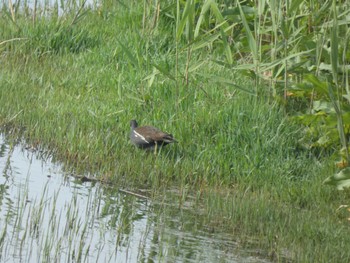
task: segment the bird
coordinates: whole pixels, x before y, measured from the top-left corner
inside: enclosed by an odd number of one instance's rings
[[[152,126],[146,126],[138,127],[138,124],[136,120],[131,120],[130,123],[131,130],[130,134],[130,138],[131,142],[139,148],[147,150],[153,149],[157,149],[159,147],[164,146],[171,143],[177,143],[178,141],[174,138],[172,134],[166,133]]]

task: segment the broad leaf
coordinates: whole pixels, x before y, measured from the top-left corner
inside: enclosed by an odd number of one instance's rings
[[[347,167],[336,174],[327,178],[324,182],[326,184],[332,185],[336,186],[338,190],[344,190],[344,188],[346,188],[350,187],[350,167]]]

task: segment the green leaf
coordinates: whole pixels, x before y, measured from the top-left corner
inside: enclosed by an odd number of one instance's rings
[[[340,101],[335,98],[333,91],[332,86],[328,84],[328,86],[330,98],[333,104],[336,113],[338,124],[337,122],[337,126],[341,143],[344,149],[345,148],[347,150],[347,141],[347,137],[345,133],[341,110]],[[348,151],[347,151],[346,152],[348,162],[350,158]]]
[[[227,61],[230,65],[233,64],[232,52],[231,51],[230,45],[227,40],[226,32],[227,32],[229,28],[231,28],[225,20],[216,2],[212,0],[207,0],[203,5],[200,15],[195,28],[194,35],[195,38],[198,38],[199,34],[200,26],[204,17],[204,16],[209,10],[210,9],[211,10],[220,26],[215,26],[220,30],[220,36],[221,34],[222,41],[224,48]],[[215,40],[219,35],[214,35],[212,40]]]
[[[320,81],[315,75],[309,74],[310,75],[306,75],[304,79],[312,84],[313,84],[314,87],[316,91],[320,94],[329,96],[329,93],[327,83],[325,82]]]
[[[350,187],[350,167],[347,167],[336,174],[327,178],[324,182],[326,184],[332,185],[337,187],[338,190],[344,190],[344,188],[346,188]]]
[[[313,101],[313,110],[317,112],[321,111],[325,112],[329,114],[330,113],[335,113],[335,111],[332,103],[331,102],[316,100],[318,101]]]
[[[152,64],[157,70],[165,76],[174,81],[176,81],[176,79],[169,71],[169,70],[161,66],[156,64]]]
[[[343,95],[344,98],[348,100],[348,104],[350,101],[350,94],[345,94],[347,95]]]
[[[303,3],[303,0],[293,0],[291,4],[291,6],[289,10],[288,11],[289,13],[293,13],[300,5],[302,1]]]
[[[192,46],[193,50],[194,50],[207,46],[210,44],[211,44],[221,36],[222,36],[222,32],[221,31],[214,34],[211,33],[214,32],[218,30],[225,22],[223,22],[218,25],[213,29],[206,33],[206,34],[198,36],[190,45],[194,45]],[[235,24],[228,27],[224,30],[226,32],[232,29],[235,25]]]
[[[199,30],[203,19],[205,16],[205,15],[209,9],[212,2],[212,0],[207,0],[203,5],[202,10],[201,8],[201,12],[196,25],[194,33],[194,37],[197,38],[199,34]]]
[[[191,40],[193,36],[193,32],[192,27],[193,27],[193,23],[192,19],[194,15],[193,13],[194,7],[194,1],[192,0],[188,0],[187,2],[186,0],[186,5],[181,19],[178,25],[176,35],[176,39],[179,41],[182,34],[183,34],[185,26],[187,26],[187,38],[189,41]]]
[[[129,48],[124,45],[121,41],[117,40],[120,45],[127,56],[132,64],[135,66],[139,66],[138,61],[132,53],[131,53]],[[114,53],[115,55],[116,53],[116,49]]]
[[[242,8],[238,0],[237,3],[237,4],[239,8],[241,17],[242,18],[242,22],[245,29],[247,38],[248,40],[249,46],[254,58],[254,60],[258,61],[258,51],[256,41],[249,26]]]
[[[331,60],[333,79],[334,83],[338,83],[338,44],[339,46],[338,38],[338,34],[337,15],[337,10],[335,1],[333,1],[333,26],[331,36]]]
[[[227,79],[215,76],[211,76],[209,79],[213,82],[215,82],[219,84],[227,85],[232,86],[235,88],[244,92],[251,95],[256,96],[256,93],[253,91],[243,88],[240,86]],[[208,77],[207,75],[206,77]]]
[[[226,58],[228,63],[231,65],[233,64],[233,58],[230,46],[227,40],[227,38],[223,29],[221,28],[220,27],[220,31],[222,38],[224,46]]]

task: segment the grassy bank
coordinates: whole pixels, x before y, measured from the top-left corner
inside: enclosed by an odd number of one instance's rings
[[[350,243],[348,220],[349,214],[345,209],[337,210],[338,206],[349,204],[348,192],[337,192],[321,182],[334,171],[333,162],[325,153],[315,153],[302,148],[298,142],[304,138],[302,127],[290,121],[283,108],[271,100],[268,93],[262,90],[257,94],[251,80],[237,72],[212,61],[223,55],[218,50],[210,51],[180,49],[174,40],[175,24],[173,17],[158,16],[153,8],[148,9],[133,0],[126,6],[119,3],[112,4],[107,1],[104,5],[82,11],[77,7],[62,16],[38,16],[32,23],[32,14],[18,13],[14,20],[9,9],[1,13],[0,52],[0,123],[4,130],[11,130],[27,139],[30,144],[48,150],[59,160],[67,163],[67,169],[72,169],[77,173],[90,173],[119,187],[133,188],[146,187],[153,189],[156,197],[175,187],[181,191],[180,203],[188,193],[196,193],[200,204],[208,215],[207,225],[211,229],[224,228],[236,235],[248,246],[255,238],[254,247],[262,247],[268,255],[277,261],[320,262],[349,262],[350,252],[345,245]],[[168,146],[156,155],[142,152],[132,146],[128,139],[130,119],[137,119],[140,124],[150,124],[172,133],[180,143]]]

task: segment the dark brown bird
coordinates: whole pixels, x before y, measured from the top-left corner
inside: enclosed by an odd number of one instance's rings
[[[145,149],[152,149],[156,147],[164,146],[170,143],[174,143],[178,141],[177,140],[173,138],[172,134],[169,134],[162,131],[152,126],[146,126],[138,127],[137,121],[135,120],[131,120],[130,123],[131,130],[130,135],[130,139],[133,144],[140,148]]]

